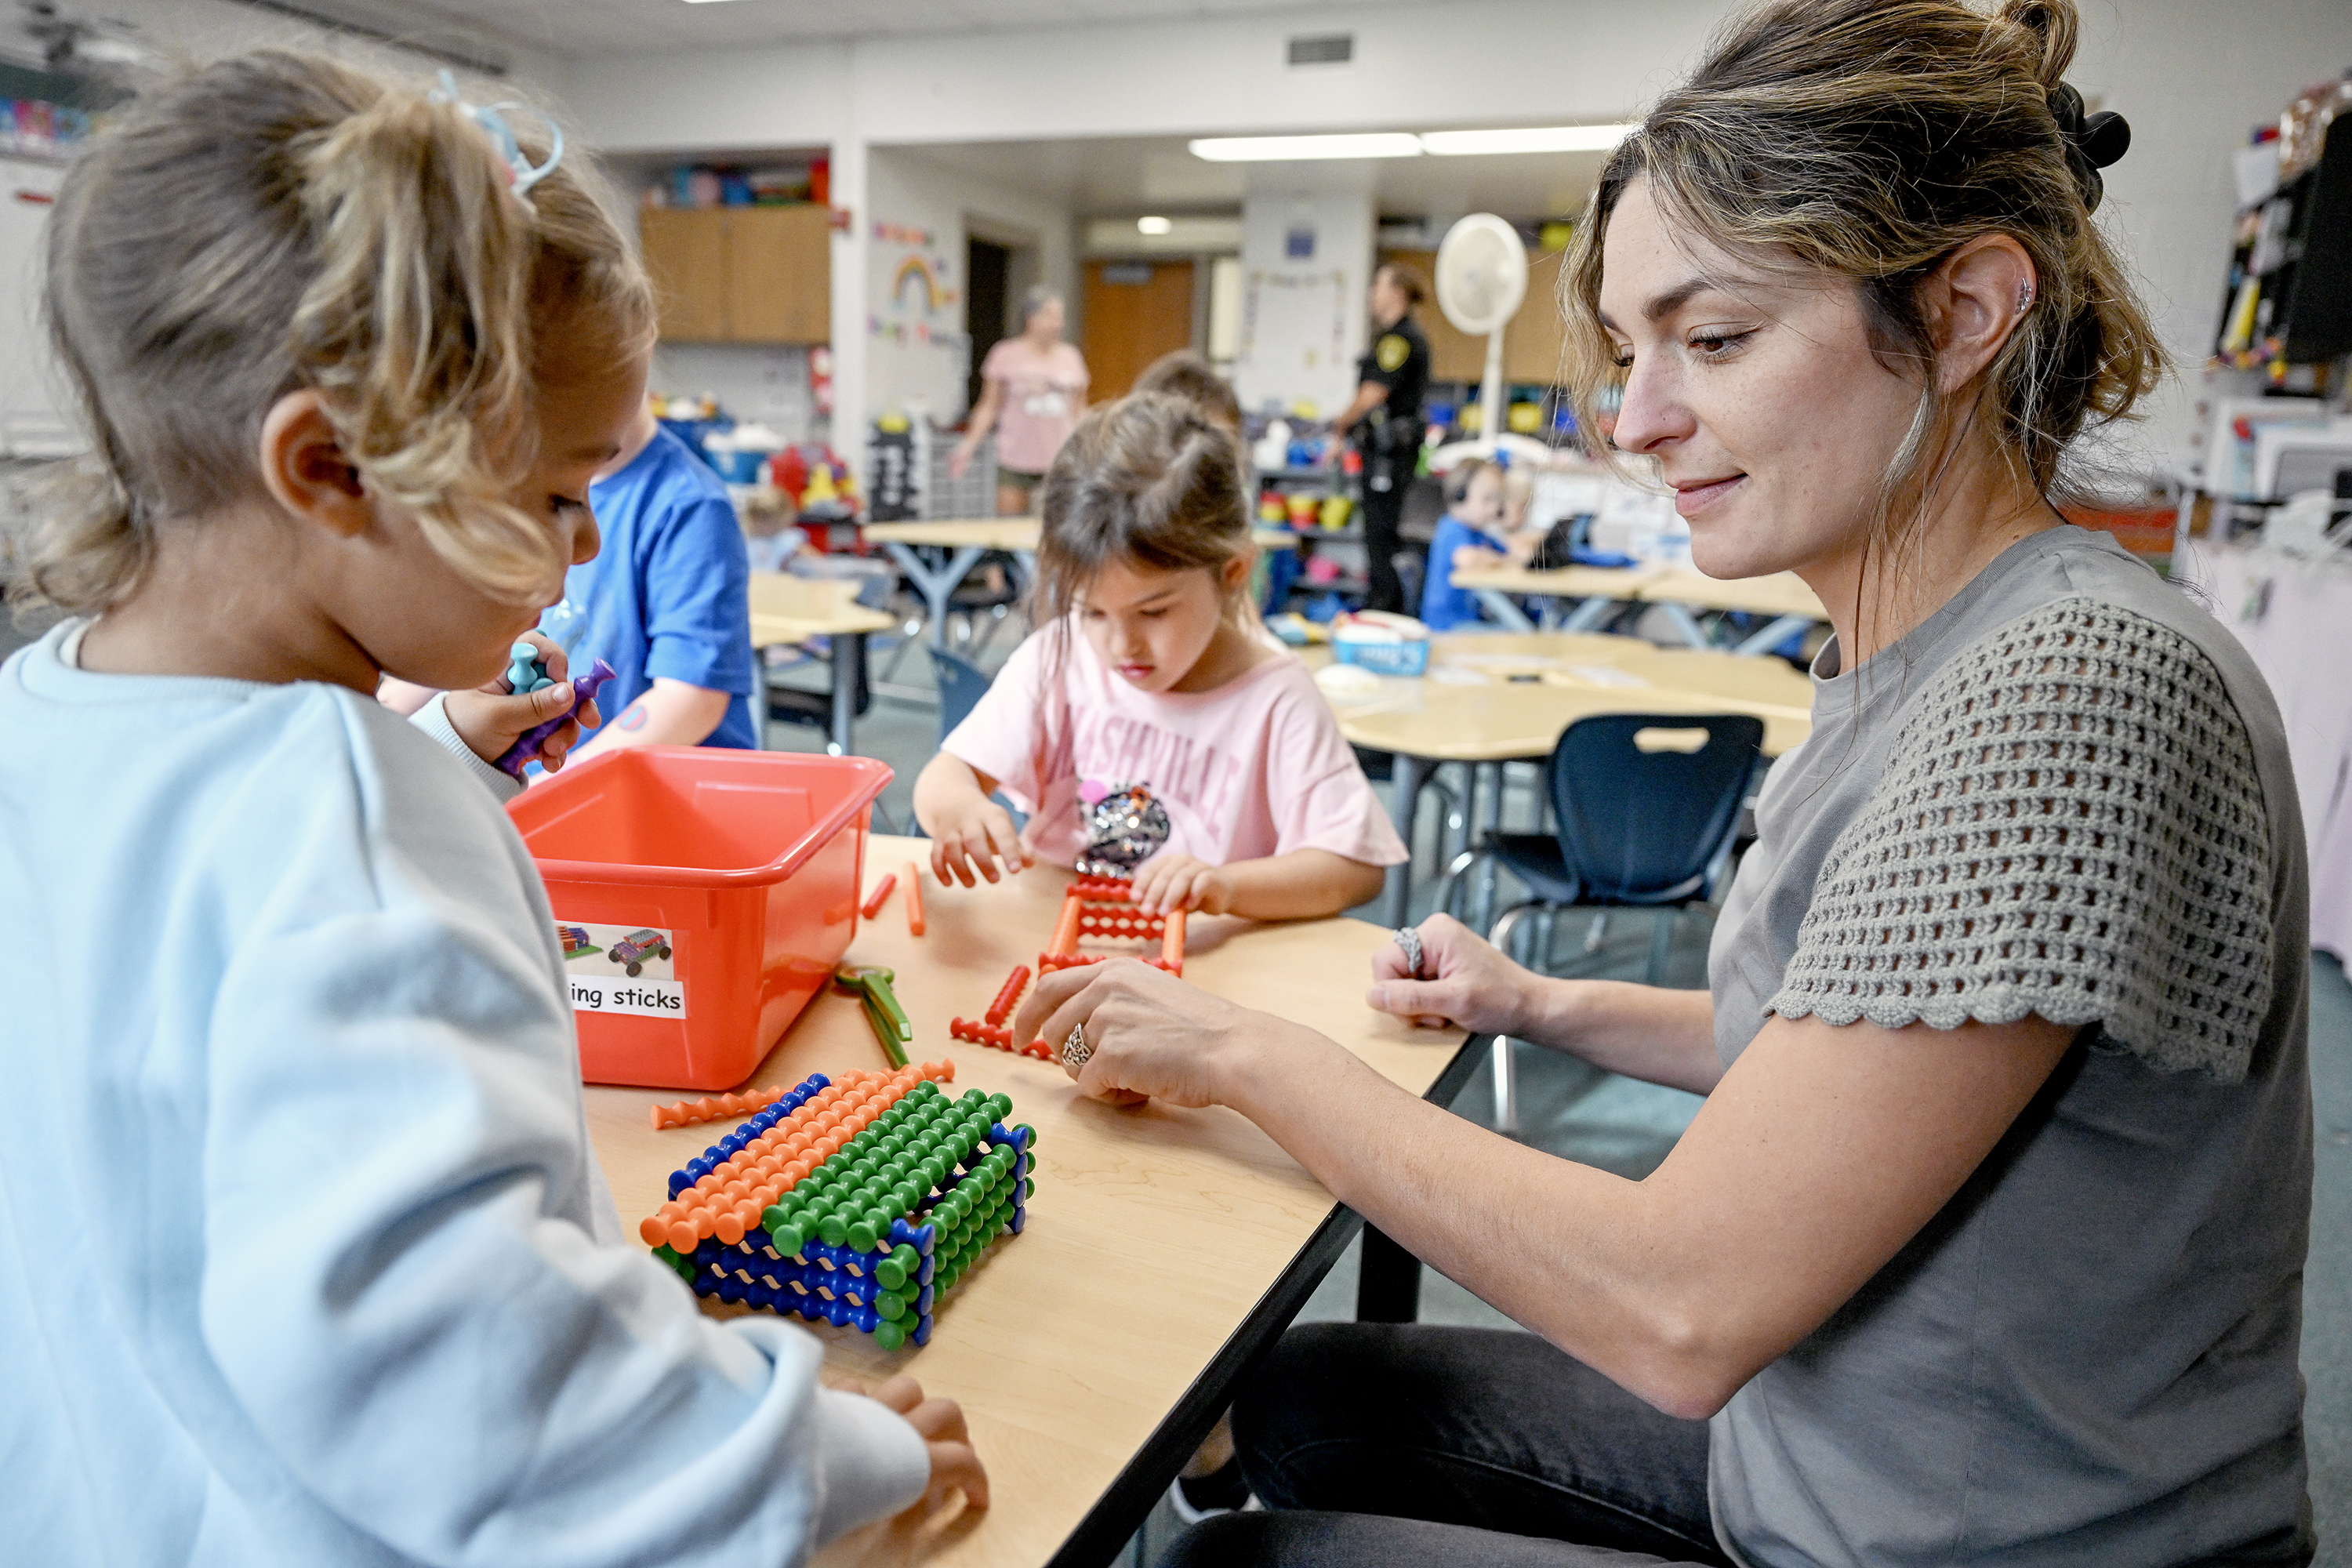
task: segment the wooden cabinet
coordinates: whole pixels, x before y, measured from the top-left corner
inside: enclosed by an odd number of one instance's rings
[[[649,209],[641,214],[641,249],[657,297],[661,337],[667,341],[791,344],[822,344],[830,339],[830,225],[826,206]]]

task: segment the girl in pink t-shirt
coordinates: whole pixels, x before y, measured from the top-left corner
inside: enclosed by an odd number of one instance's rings
[[[1102,875],[1132,875],[1139,905],[1269,919],[1328,916],[1370,899],[1406,851],[1303,664],[1265,636],[1245,592],[1255,552],[1239,457],[1231,436],[1180,398],[1144,395],[1093,410],[1078,426],[1045,476],[1037,593],[1039,625],[917,781],[915,813],[934,841],[933,872],[968,886],[1045,859]],[[1031,816],[1024,833],[990,796],[1000,789]]]

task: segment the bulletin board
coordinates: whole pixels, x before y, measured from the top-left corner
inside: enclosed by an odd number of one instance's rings
[[[1259,408],[1271,399],[1286,411],[1301,402],[1314,405],[1316,416],[1328,418],[1339,414],[1353,390],[1355,366],[1346,349],[1361,285],[1347,268],[1253,268],[1244,273],[1237,356],[1234,374],[1236,393],[1246,408]]]

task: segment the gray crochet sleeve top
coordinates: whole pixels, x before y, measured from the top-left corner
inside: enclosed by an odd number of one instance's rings
[[[1784,1016],[1954,1028],[1967,1019],[2005,1024],[2034,1014],[2059,1025],[2101,1024],[2104,1041],[2167,1071],[2198,1068],[2228,1083],[2242,1079],[2272,999],[2273,929],[2270,828],[2249,733],[2210,659],[2181,634],[2133,610],[2084,597],[2043,605],[1974,640],[1933,675],[1895,738],[1872,802],[1841,831],[1821,869],[1780,986],[1765,1007]]]

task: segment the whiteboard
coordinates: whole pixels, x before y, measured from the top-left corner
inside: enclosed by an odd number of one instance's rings
[[[1355,363],[1346,350],[1358,305],[1358,284],[1348,268],[1249,268],[1244,275],[1240,328],[1233,377],[1236,395],[1245,408],[1260,408],[1271,400],[1286,412],[1302,401],[1315,405],[1316,417],[1333,418],[1347,405],[1355,387]]]

